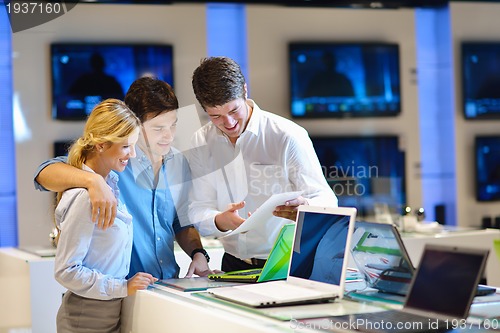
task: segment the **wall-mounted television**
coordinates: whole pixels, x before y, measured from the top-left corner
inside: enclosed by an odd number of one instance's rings
[[[395,116],[401,112],[401,92],[400,81],[399,48],[398,44],[384,43],[306,43],[294,42],[289,44],[290,105],[292,118],[358,117]]]
[[[462,42],[461,47],[461,55],[462,93],[463,101],[462,106],[465,119],[500,119],[500,41],[496,42]]]
[[[64,156],[68,155],[69,149],[71,146],[73,142],[72,140],[65,140],[61,141],[55,141],[53,145],[53,147],[54,157],[63,156]]]
[[[173,49],[171,45],[149,44],[90,44],[56,43],[51,45],[52,102],[52,118],[62,120],[85,120],[95,105],[106,98],[117,98],[123,100],[125,94],[132,82],[138,78],[145,76],[153,76],[165,81],[173,86]]]
[[[495,136],[477,136],[475,139],[474,154],[475,152],[475,173],[476,199],[479,201],[496,201],[500,200],[500,135]]]
[[[405,169],[405,155],[399,144],[398,136],[329,136],[327,137],[315,137],[311,138],[325,177],[339,199],[339,206],[352,206],[357,208],[360,216],[374,216],[374,204],[387,204],[392,213],[400,213],[406,202]]]

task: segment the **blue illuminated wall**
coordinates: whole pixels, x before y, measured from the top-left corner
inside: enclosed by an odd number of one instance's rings
[[[246,18],[246,9],[245,5],[239,4],[218,4],[212,3],[207,5],[207,56],[226,56],[235,60],[240,66],[247,82],[249,81],[248,68]]]
[[[18,241],[17,232],[17,212],[15,162],[15,148],[13,127],[12,96],[12,85],[11,30],[8,17],[3,3],[0,3],[0,110],[0,215],[0,247],[13,246],[17,246]]]
[[[453,70],[450,15],[449,7],[437,9],[416,9],[416,33],[418,84],[418,94],[420,130],[421,168],[423,202],[428,220],[435,220],[435,206],[442,205],[445,209],[445,224],[456,224],[456,200],[455,143],[455,122],[453,82]]]

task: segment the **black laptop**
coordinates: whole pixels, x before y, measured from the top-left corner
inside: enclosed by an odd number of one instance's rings
[[[441,331],[453,328],[453,323],[460,322],[468,316],[471,304],[476,292],[476,288],[483,273],[489,250],[484,250],[445,246],[432,245],[426,244],[418,269],[414,275],[403,309],[368,313],[363,313],[317,319],[333,322],[348,324],[350,328],[363,332],[424,332]]]

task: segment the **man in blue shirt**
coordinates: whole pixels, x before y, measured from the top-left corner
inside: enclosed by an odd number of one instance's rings
[[[202,246],[199,234],[189,221],[187,215],[188,194],[191,181],[189,167],[183,155],[171,145],[174,138],[177,118],[178,101],[170,85],[158,79],[144,77],[133,82],[125,97],[125,102],[142,122],[141,134],[136,147],[136,158],[131,158],[126,168],[120,175],[118,184],[121,197],[132,217],[134,225],[132,254],[129,276],[133,276],[137,272],[147,272],[160,279],[178,277],[179,269],[174,256],[174,239],[193,260],[187,272],[187,277],[193,274],[204,276],[212,273],[208,266],[208,255]],[[40,165],[35,175],[35,187],[40,190],[48,190],[61,192],[69,188],[80,187],[88,189],[92,206],[92,219],[104,230],[112,224],[116,213],[116,200],[111,190],[102,177],[67,165],[64,156],[44,162]]]

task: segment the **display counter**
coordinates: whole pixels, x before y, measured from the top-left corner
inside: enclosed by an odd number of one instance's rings
[[[62,294],[65,290],[53,278],[54,262],[53,258],[44,258],[27,252],[12,248],[0,248],[0,285],[2,297],[0,297],[0,329],[18,327],[24,328],[32,326],[33,332],[40,333],[46,332],[51,333],[55,332],[55,317],[61,301]],[[489,248],[490,252],[486,268],[486,278],[489,285],[500,287],[500,259],[493,249],[493,241],[500,238],[500,229],[487,229],[485,230],[462,230],[451,232],[441,232],[437,234],[403,234],[403,239],[414,265],[418,265],[424,246],[428,243],[459,246],[466,247]],[[165,307],[165,296],[153,291],[148,291],[139,294],[133,303],[140,306],[134,310],[134,315],[141,324],[147,325],[147,321],[159,316],[155,320],[166,325],[172,320],[180,318],[188,318],[189,324],[195,327],[205,327],[202,321],[197,321],[198,317],[190,312],[199,310],[200,304],[191,300],[186,301],[184,295],[168,296],[174,306],[168,305],[165,310],[158,312],[158,307]],[[246,328],[254,330],[252,317],[241,320],[235,320],[227,316],[227,309],[215,315],[208,312],[204,315],[208,321],[213,316],[230,322],[229,326],[243,332]],[[223,252],[223,248],[217,242],[213,241],[206,245],[212,259],[210,263],[210,268],[219,268]],[[175,254],[181,268],[181,275],[183,277],[191,260],[179,248]],[[259,329],[287,329],[283,322],[270,321]],[[177,306],[186,310],[186,314],[177,313],[173,318],[169,311]],[[211,308],[214,304],[209,304],[204,307]],[[295,307],[293,311],[303,310]]]
[[[65,289],[54,280],[54,257],[46,258],[24,251],[13,248],[0,248],[0,286],[1,290],[0,305],[0,329],[5,328],[32,328],[33,333],[56,333],[56,316]]]
[[[220,300],[207,296],[207,292],[188,293],[168,288],[159,289],[153,287],[137,292],[136,296],[127,298],[122,313],[122,332],[129,333],[178,332],[214,331],[219,333],[284,332],[317,332],[322,331],[322,327],[308,326],[299,320],[356,313],[383,311],[392,308],[400,308],[402,305],[377,303],[357,302],[345,299],[331,303],[292,306],[261,309],[249,308]],[[500,327],[500,295],[498,290],[496,295],[484,296],[473,305],[468,325],[482,321],[491,327]],[[471,332],[467,329],[455,332]],[[477,315],[483,316],[481,320]]]
[[[166,288],[162,289],[153,288],[137,292],[136,296],[128,298],[123,308],[122,315],[122,332],[130,333],[134,332],[183,332],[212,331],[220,333],[289,332],[295,332],[298,327],[297,319],[310,318],[319,316],[340,315],[349,313],[382,311],[383,308],[365,303],[346,301],[331,303],[281,307],[262,309],[252,309],[218,300],[212,300],[208,297],[199,297],[200,293],[188,293]],[[317,332],[316,330],[312,330],[301,327],[300,332]]]

